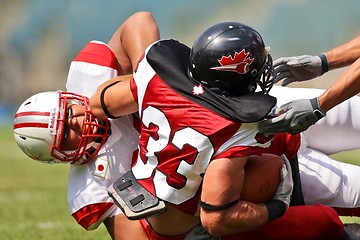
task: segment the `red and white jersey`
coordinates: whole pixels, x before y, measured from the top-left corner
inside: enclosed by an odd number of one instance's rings
[[[187,73],[187,64],[190,48],[174,40],[162,40],[149,47],[140,62],[134,74],[134,78],[131,82],[131,88],[134,98],[139,105],[139,112],[141,119],[141,134],[139,144],[139,154],[132,170],[139,183],[159,198],[176,205],[183,211],[190,214],[194,214],[198,206],[200,188],[203,175],[210,161],[221,158],[245,156],[273,150],[270,146],[272,137],[266,137],[259,133],[257,123],[243,123],[232,119],[236,111],[236,104],[229,106],[225,97],[221,98],[198,83],[189,80]],[[284,150],[282,144],[278,149]]]
[[[121,211],[113,202],[106,189],[116,180],[130,168],[132,155],[138,144],[138,133],[133,126],[133,121],[137,120],[131,116],[125,116],[120,118],[110,120],[111,128],[111,134],[95,159],[84,165],[70,165],[68,180],[68,207],[71,214],[81,226],[88,230],[95,229],[107,218],[121,213]],[[68,91],[75,92],[90,97],[95,93],[98,86],[104,82],[118,75],[116,68],[114,52],[105,44],[98,41],[92,41],[85,46],[71,63],[66,86]]]

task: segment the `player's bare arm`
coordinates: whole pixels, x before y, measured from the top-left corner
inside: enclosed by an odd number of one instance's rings
[[[102,85],[97,91],[90,99],[90,107],[94,115],[100,118],[112,117],[112,118],[121,116],[133,113],[138,111],[138,107],[131,92],[130,87],[130,80],[120,81],[109,80],[109,81]]]
[[[144,52],[144,51],[149,45],[155,41],[160,39],[160,33],[157,24],[155,20],[150,12],[139,12],[134,14],[127,19],[125,21],[114,34],[108,43],[109,47],[113,50],[116,58],[119,72],[119,75],[131,74],[137,65],[138,60]]]
[[[286,85],[292,82],[308,80],[319,76],[328,71],[348,66],[350,67],[337,79],[337,81],[318,98],[320,109],[325,113],[332,108],[347,99],[355,95],[360,92],[360,36],[357,37],[346,43],[330,50],[318,56],[311,56],[307,55],[291,57],[286,57],[278,59],[274,63],[276,75],[275,82],[283,80],[282,85]]]
[[[326,112],[335,106],[355,95],[360,92],[360,56],[353,64],[349,66],[330,88],[327,89],[323,94],[318,97],[319,101],[320,108],[325,112]]]
[[[267,222],[267,212],[264,205],[257,205],[243,201],[239,201],[244,183],[245,175],[244,167],[247,161],[248,157],[240,157],[238,158],[228,158],[213,160],[208,166],[204,177],[201,201],[212,206],[223,206],[238,201],[235,205],[219,210],[208,210],[202,207],[201,212],[201,219],[203,226],[207,229],[209,233],[215,236],[220,235],[227,235],[235,232],[251,230],[264,224]]]
[[[322,110],[326,112],[335,106],[339,104],[345,100],[355,95],[360,92],[360,35],[350,41],[331,50],[325,53],[327,57],[329,68],[331,70],[347,66],[350,66],[344,72],[331,87],[324,92],[319,98],[319,103]]]
[[[274,82],[276,83],[282,81],[282,86],[285,86],[293,82],[299,82],[313,79],[322,75],[330,70],[331,70],[351,65],[353,63],[360,57],[360,35],[352,40],[346,43],[321,54],[312,56],[313,55],[303,55],[288,57],[282,57],[274,61],[275,75]]]
[[[245,165],[248,161],[248,157],[238,157],[234,158],[226,158],[213,160],[208,167],[204,176],[204,179],[201,198],[201,221],[204,227],[214,236],[221,235],[226,235],[234,233],[247,231],[255,229],[263,225],[269,221],[269,212],[267,207],[263,204],[257,204],[253,202],[242,200],[242,194],[245,181]],[[274,166],[279,172],[283,164],[278,161],[274,161]]]
[[[125,81],[132,80],[130,79],[134,76],[131,74],[126,74],[128,75],[118,76],[108,80],[105,82],[98,86],[97,91],[101,91],[106,87],[109,85],[113,84],[114,82],[114,84],[120,81]]]
[[[166,212],[162,213],[162,214],[151,217],[150,216],[147,220],[154,230],[158,233],[165,236],[174,236],[182,234],[188,232],[201,222],[199,216],[193,216],[185,213],[176,208],[177,207],[169,203],[166,203],[167,208]]]
[[[125,214],[120,214],[113,217],[110,217],[104,220],[104,224],[109,233],[114,240],[126,240],[130,238],[131,236],[131,240],[148,240],[148,238],[143,229],[140,222],[138,221],[132,221],[126,218]]]
[[[325,53],[328,61],[329,69],[330,70],[348,66],[353,63],[359,58],[360,58],[360,34],[359,36],[344,44],[330,50]]]

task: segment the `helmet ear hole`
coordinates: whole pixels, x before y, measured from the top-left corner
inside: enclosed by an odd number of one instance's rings
[[[55,117],[54,110],[58,108],[59,102],[59,92],[54,91],[50,92],[44,92],[36,94],[30,97],[23,102],[18,109],[15,115],[13,128],[15,141],[23,152],[31,158],[41,162],[54,162],[54,158],[51,156],[50,151],[52,144],[54,135],[51,134],[51,129],[56,129]]]
[[[251,71],[251,74],[254,78],[258,73],[259,72],[255,69]]]

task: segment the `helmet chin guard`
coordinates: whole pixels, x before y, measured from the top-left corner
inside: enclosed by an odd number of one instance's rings
[[[89,99],[84,96],[69,92],[56,91],[58,92],[46,92],[35,94],[23,102],[15,115],[14,122],[14,136],[17,143],[21,150],[30,157],[38,161],[48,163],[60,163],[58,162],[77,164],[83,164],[93,159],[98,153],[110,133],[110,124],[108,120],[99,119],[94,116],[89,108]],[[65,123],[67,119],[67,105],[70,104],[78,104],[84,107],[85,113],[81,131],[80,141],[77,147],[72,150],[63,150],[61,145],[64,137]]]

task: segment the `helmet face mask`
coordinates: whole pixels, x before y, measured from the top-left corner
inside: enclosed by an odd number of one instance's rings
[[[60,115],[58,121],[58,133],[54,139],[51,151],[51,155],[57,159],[61,160],[63,162],[68,162],[82,164],[94,158],[107,138],[109,131],[109,122],[107,121],[96,118],[89,109],[89,99],[83,96],[67,92],[60,92],[59,97],[59,113]],[[84,107],[85,111],[81,132],[81,138],[76,149],[72,150],[63,150],[62,145],[66,133],[65,128],[69,129],[66,123],[68,116],[68,106],[71,104],[78,104]]]
[[[265,63],[262,71],[260,71],[259,78],[257,81],[258,86],[260,86],[261,90],[265,93],[269,93],[274,84],[274,80],[275,74],[273,66],[273,62],[272,58],[270,54],[268,54],[267,57],[267,59]]]
[[[238,22],[221,22],[210,27],[203,32],[195,41],[191,50],[190,57],[189,75],[196,81],[202,83],[211,90],[220,92],[230,96],[239,96],[254,92],[258,85],[261,87],[263,92],[267,93],[273,85],[273,75],[272,59],[259,33],[250,27]]]
[[[108,120],[101,120],[96,118],[91,112],[88,105],[89,99],[83,96],[68,92],[45,92],[37,94],[27,99],[19,108],[14,119],[14,136],[17,143],[24,153],[37,161],[49,163],[68,162],[74,164],[82,164],[87,162],[94,158],[108,137],[109,131],[109,124]],[[84,107],[85,112],[81,126],[81,134],[79,143],[71,150],[63,150],[62,144],[70,130],[67,125],[68,115],[72,111],[68,111],[68,106],[73,104],[78,104]]]

